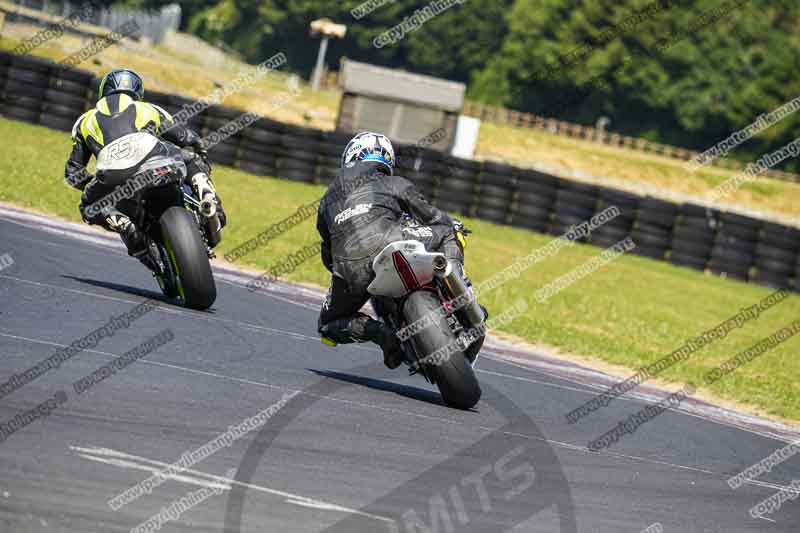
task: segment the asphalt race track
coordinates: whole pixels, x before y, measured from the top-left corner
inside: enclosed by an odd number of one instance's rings
[[[440,404],[438,392],[420,378],[384,369],[378,349],[367,345],[325,348],[315,334],[318,293],[282,284],[265,294],[246,290],[247,274],[220,268],[217,301],[210,313],[188,311],[167,302],[30,382],[0,399],[0,424],[64,391],[66,402],[0,441],[0,533],[105,533],[132,530],[189,493],[214,489],[209,497],[159,526],[165,532],[287,533],[482,532],[638,533],[658,522],[666,533],[798,532],[800,501],[789,501],[765,518],[751,518],[747,510],[800,476],[800,458],[795,457],[734,491],[726,480],[800,436],[786,428],[691,401],[651,421],[604,452],[588,452],[586,445],[659,395],[650,388],[615,402],[572,425],[563,416],[609,384],[607,377],[533,353],[526,354],[502,345],[491,345],[478,363],[485,397],[473,412],[451,411]],[[0,385],[150,297],[162,300],[152,277],[113,240],[73,224],[53,222],[3,207],[0,211],[0,251],[14,260],[0,272]],[[258,413],[278,404],[264,423],[114,512],[107,501]],[[172,331],[174,339],[79,395],[72,386],[76,382],[165,329]]]

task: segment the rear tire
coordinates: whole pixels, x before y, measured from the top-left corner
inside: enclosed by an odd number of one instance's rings
[[[449,407],[466,410],[475,406],[481,398],[482,392],[473,369],[464,356],[463,351],[457,350],[436,363],[426,365],[426,369],[438,386],[444,403]],[[440,316],[437,311],[441,306],[439,299],[428,291],[418,291],[409,296],[404,307],[405,318],[410,323],[429,315],[437,317],[431,325],[412,337],[419,354],[424,357],[455,342],[455,337],[445,318]]]
[[[200,234],[200,230],[192,216],[186,209],[179,207],[171,207],[165,211],[160,220],[160,224],[165,247],[170,256],[170,260],[177,273],[179,280],[179,294],[183,299],[185,306],[192,309],[203,310],[209,308],[214,302],[216,298],[216,288],[206,248]]]

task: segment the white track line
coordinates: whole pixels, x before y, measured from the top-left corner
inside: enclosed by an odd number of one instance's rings
[[[243,380],[220,374],[211,373],[163,363],[159,363],[143,360],[142,362],[148,364],[156,364],[160,366],[169,367],[185,371],[189,371],[219,378],[232,379],[245,383],[255,384],[268,387],[289,390],[284,387],[247,380]],[[651,462],[655,464],[660,464],[682,469],[690,469],[705,473],[712,473],[711,470],[694,468],[644,457],[626,455],[615,452],[604,451],[604,455],[622,457],[639,461]],[[426,418],[442,421],[446,420],[438,417],[429,417],[415,413],[404,412],[393,409],[379,407],[375,405],[367,404],[345,400],[338,400],[347,403],[364,407]],[[55,285],[43,284],[43,285],[64,290],[101,298],[132,303],[139,303],[135,301],[112,297],[85,291],[79,291],[74,289],[70,289]],[[725,426],[725,425],[743,431],[782,442],[791,442],[776,436],[765,434],[746,428],[742,428],[735,425],[718,422],[714,420],[706,420]],[[546,440],[549,443],[567,449],[587,450],[585,446],[576,445],[555,441]],[[181,312],[181,310],[159,307],[158,309],[171,311],[177,314],[205,317],[204,315],[185,312]],[[32,282],[0,274],[0,278],[6,277],[12,279],[33,284],[42,285],[40,282]],[[683,411],[675,411],[683,414],[700,418],[705,420],[705,418]],[[98,353],[118,357],[117,355],[91,350],[86,350]],[[231,321],[214,317],[207,317],[217,320],[238,323],[237,321]],[[525,381],[529,379],[513,376],[506,377]],[[33,342],[42,342],[35,339],[23,338]],[[318,339],[306,336],[304,338],[318,341]],[[62,347],[67,346],[54,343],[49,343]],[[529,372],[535,369],[528,368]],[[4,334],[0,334],[4,336],[11,336]],[[264,328],[270,330],[274,328]]]
[[[475,369],[479,373],[490,375],[510,380],[527,382],[563,390],[567,390],[590,394],[594,391],[585,388],[573,387],[536,379],[517,376],[481,369]],[[481,354],[482,359],[483,358],[489,359],[496,362],[505,363],[506,361],[496,358],[485,357]],[[526,368],[530,372],[539,372],[538,369]],[[563,381],[569,381],[581,385],[581,383],[567,379],[563,379]],[[558,379],[556,376],[548,376]],[[584,385],[585,387],[589,387],[588,385]]]
[[[120,251],[125,249],[124,244],[118,240],[113,240],[104,235],[97,232],[85,231],[85,229],[79,234],[50,225],[40,225],[22,222],[0,215],[0,220],[38,231],[44,231],[64,237],[74,239],[106,249],[112,248],[118,248]],[[33,239],[18,236],[14,236],[18,239],[33,240]],[[41,242],[49,243],[55,245],[61,244],[42,240]],[[62,222],[63,225],[71,225],[74,223],[68,222]],[[2,207],[0,204],[0,212],[2,212]]]
[[[723,409],[712,405],[699,404],[692,407],[680,406],[676,408],[667,408],[667,410],[696,418],[722,426],[739,430],[783,443],[790,443],[797,440],[797,431],[789,428],[779,428],[771,423],[759,420],[766,425],[771,425],[777,430],[791,432],[796,436],[790,437],[771,432],[757,430],[729,420],[722,420],[705,414],[701,411],[708,408]],[[538,367],[533,367],[507,360],[490,352],[496,357],[487,357],[487,359],[506,364],[527,371],[542,374],[557,380],[562,380],[586,387],[586,389],[575,388],[543,381],[481,370],[477,371],[504,377],[513,380],[530,382],[560,389],[576,391],[592,395],[597,391],[606,391],[608,387],[600,385],[589,384],[573,378],[552,374]],[[664,392],[664,397],[631,391],[614,399],[618,400],[642,404],[656,403],[666,397],[668,393]],[[755,419],[753,415],[744,415],[725,409],[724,411],[732,416],[743,416]]]
[[[571,382],[589,389],[603,390],[605,387],[587,384],[567,377],[557,375],[553,375],[539,368],[534,368],[530,366],[509,361],[499,354],[491,354],[496,357],[488,357],[489,359],[531,372],[538,372],[555,379]],[[692,413],[680,409],[675,411],[677,412],[701,419],[705,421],[747,432],[759,436],[783,442],[791,442],[787,438],[767,433],[760,432],[749,428],[743,427],[728,421],[722,421],[707,417],[697,413]],[[37,224],[25,224],[1,216],[0,219],[34,229],[42,229],[68,237],[96,244],[98,244],[102,237],[96,238],[92,235],[77,234],[47,225],[43,227],[41,223]],[[280,330],[250,324],[231,320],[205,316],[204,318],[212,318],[219,321],[228,322],[239,325],[273,332],[308,339],[318,340],[317,338]],[[80,291],[59,286],[29,281],[0,275],[0,277],[7,277],[19,281],[42,285],[96,297],[119,301],[125,301],[131,303],[138,303],[136,301],[110,297],[103,295],[86,291]],[[568,387],[536,380],[528,380],[536,383],[563,389],[589,393],[591,391],[577,388]],[[265,293],[281,301],[302,307],[308,308],[308,305],[275,296],[269,293]],[[49,220],[44,217],[23,213],[21,217],[37,220]],[[628,456],[605,451],[609,455],[617,455],[632,459],[652,461],[650,459]],[[506,375],[498,373],[493,373],[500,377],[507,379],[526,379],[515,376]],[[190,314],[174,309],[159,307],[159,309],[172,312],[176,314]],[[647,400],[636,398],[630,398],[623,396],[621,398],[627,401],[645,401]],[[692,468],[668,463],[664,463],[675,467],[684,468]],[[231,285],[240,286],[235,282],[229,281]],[[192,316],[204,316],[191,313]],[[102,245],[108,246],[107,242]],[[21,214],[15,213],[18,217]],[[707,472],[701,469],[700,472]],[[355,348],[360,348],[360,346],[355,346]],[[586,448],[579,447],[581,450]],[[558,443],[566,446],[564,443]],[[487,374],[491,372],[485,371]],[[114,243],[120,245],[120,243]]]
[[[185,475],[165,474],[165,478],[188,484],[197,485],[212,488],[230,489],[230,485],[237,485],[251,490],[285,498],[284,502],[291,504],[317,509],[335,511],[364,516],[386,522],[395,522],[391,518],[368,513],[331,503],[254,484],[241,482],[231,478],[210,474],[190,468],[182,468],[181,472],[187,472],[196,476],[213,480],[215,483]],[[70,446],[68,447],[82,457],[91,460],[120,467],[146,471],[152,474],[156,474],[169,468],[171,464],[107,448]]]
[[[77,234],[49,226],[43,227],[0,216],[0,220],[35,230],[43,230],[61,236],[79,240],[94,246],[92,252],[101,255],[109,252],[121,258],[128,258],[124,246],[120,241],[102,234],[95,236],[86,231]],[[216,279],[230,285],[249,290],[244,279],[249,280],[256,276],[229,267],[222,269],[212,263],[212,267]],[[273,298],[279,301],[319,312],[319,306],[298,302],[278,295],[277,292],[288,292],[270,289],[259,291],[259,295]],[[13,238],[50,246],[74,249],[72,246],[43,239],[33,239],[28,237],[17,236]],[[278,282],[277,287],[286,282]],[[310,291],[303,286],[302,290]],[[2,212],[2,206],[0,206],[0,212]]]
[[[153,361],[141,358],[138,363],[177,370],[191,374],[214,378],[239,384],[244,384],[287,392],[293,392],[320,399],[383,412],[434,421],[473,429],[477,429],[490,433],[494,432],[501,428],[480,425],[474,426],[447,418],[390,408],[379,405],[310,393],[302,390],[244,378],[239,378],[222,374]],[[606,450],[599,452],[591,452],[583,445],[564,442],[533,435],[528,435],[512,432],[502,431],[506,435],[547,443],[565,450],[579,453],[583,455],[603,456],[637,462],[657,465],[700,473],[726,480],[730,475],[722,473],[717,473],[709,469],[678,464],[652,458],[619,453]],[[0,333],[0,336],[4,336],[27,341],[61,347],[67,347],[63,344]],[[751,480],[744,483],[756,486],[774,488],[781,487],[777,485],[769,485]],[[83,351],[119,358],[117,354],[90,349]]]
[[[113,248],[122,248],[123,244],[108,236],[101,234],[95,235],[89,230],[80,225],[68,222],[56,222],[62,225],[69,224],[80,231],[66,231],[61,227],[55,226],[53,221],[43,216],[22,212],[12,211],[13,215],[25,220],[22,222],[1,216],[0,219],[36,230],[43,230],[63,236],[95,244],[102,243],[108,250],[109,244]],[[529,372],[542,374],[557,380],[573,383],[582,387],[601,391],[607,388],[560,375],[552,374],[541,368],[541,364],[533,365],[515,362],[499,354],[486,353],[487,359],[506,364]],[[709,417],[699,412],[690,412],[679,407],[678,412],[714,423],[721,426],[733,428],[756,435],[787,443],[792,439],[767,432],[763,432],[739,425],[729,420],[720,420]],[[652,395],[643,395],[632,392],[621,396],[617,399],[632,402],[650,402],[659,399]],[[239,288],[244,286],[236,281],[247,278],[248,274],[243,272],[240,274],[216,274],[224,281]],[[270,291],[265,294],[285,303],[309,309],[316,310],[313,306],[276,295]],[[589,391],[531,379],[533,383],[562,389],[588,393]],[[776,430],[792,432],[793,430],[784,427],[780,428],[769,421],[758,419],[759,423],[777,428]],[[495,377],[519,380],[523,378],[494,372]],[[733,416],[747,416],[732,411],[724,410]],[[587,370],[587,374],[604,375],[593,370]],[[369,349],[355,344],[352,348],[361,349]],[[479,372],[491,373],[478,369]],[[752,421],[757,418],[750,416]],[[0,205],[0,212],[4,209]],[[695,408],[702,409],[701,405]],[[317,339],[306,336],[305,338]],[[613,377],[607,377],[613,381]]]
[[[259,296],[267,296],[279,301],[290,304],[317,312],[319,312],[320,307],[305,303],[295,301],[278,295],[273,292],[259,292]],[[249,290],[246,285],[240,282],[228,279],[228,275],[221,273],[215,273],[215,279],[236,287],[242,289]]]
[[[121,258],[128,258],[121,242],[109,242],[106,237],[102,236],[95,237],[90,235],[84,235],[76,236],[63,230],[58,230],[48,227],[48,231],[62,236],[75,238],[93,246],[92,253],[103,255],[110,253]],[[241,274],[232,274],[226,270],[221,271],[219,267],[215,266],[212,262],[215,280],[240,288],[249,290],[246,283],[242,280],[246,277]],[[258,295],[262,297],[269,297],[282,302],[319,312],[319,306],[298,302],[279,295],[277,290],[261,290]],[[43,239],[34,239],[15,235],[15,239],[33,242],[37,244],[63,248],[74,249],[72,246]],[[0,220],[35,230],[41,230],[41,228],[0,216]]]
[[[156,309],[172,314],[232,324],[251,330],[264,331],[269,333],[288,336],[295,339],[308,340],[317,343],[320,338],[288,331],[209,315],[203,313],[186,311],[161,305]],[[684,408],[669,409],[679,413],[701,419],[725,427],[732,428],[783,443],[790,443],[794,439],[767,432],[763,432],[737,424],[731,421],[726,421],[715,419],[701,413],[688,411]],[[5,278],[22,283],[52,288],[97,298],[134,304],[141,303],[134,300],[105,295],[98,293],[68,288],[62,286],[29,280],[0,274],[0,278]],[[490,357],[489,359],[532,372],[538,372],[553,378],[562,380],[603,391],[603,387],[589,385],[570,378],[550,374],[538,368],[534,368],[496,357]],[[591,394],[591,391],[568,387],[537,380],[504,374],[496,373],[500,378],[529,381],[544,385]],[[619,398],[625,401],[645,402],[656,400],[656,397],[631,397],[630,393]],[[370,347],[354,345],[352,348],[373,351]]]
[[[280,329],[230,319],[226,319],[201,312],[193,312],[171,307],[167,304],[163,302],[158,302],[164,305],[158,305],[154,311],[159,311],[171,314],[200,319],[215,322],[222,322],[237,325],[246,329],[258,330],[302,340],[309,340],[319,343],[319,337],[307,335]],[[140,304],[142,301],[106,295],[94,292],[68,288],[58,285],[34,281],[7,275],[0,274],[0,278],[12,280],[20,283],[56,289],[68,292],[107,300],[132,304]]]

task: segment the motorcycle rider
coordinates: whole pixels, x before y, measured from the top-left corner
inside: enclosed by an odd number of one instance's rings
[[[386,367],[395,368],[401,364],[403,357],[400,342],[392,327],[359,311],[370,298],[366,288],[373,278],[372,262],[385,246],[395,241],[413,239],[422,242],[428,250],[443,252],[456,268],[463,269],[463,226],[444,212],[431,205],[408,179],[394,175],[395,155],[390,139],[379,133],[363,132],[355,136],[347,145],[342,155],[340,175],[331,183],[319,206],[317,228],[322,239],[321,254],[323,263],[332,274],[331,285],[319,316],[318,331],[326,344],[372,341],[382,348]],[[427,227],[406,224],[409,218]]]
[[[103,184],[89,174],[86,167],[91,157],[99,154],[103,147],[125,135],[141,131],[146,131],[182,148],[191,147],[194,151],[194,157],[186,156],[187,180],[201,200],[211,196],[216,203],[220,224],[217,233],[225,226],[226,218],[210,176],[211,171],[203,141],[197,133],[181,124],[175,123],[169,113],[160,107],[143,101],[144,89],[143,82],[139,75],[128,69],[116,69],[103,76],[99,86],[99,99],[95,107],[79,117],[72,128],[73,147],[65,168],[65,176],[67,183],[83,192],[79,207],[83,220],[91,225],[99,225],[110,231],[118,233],[126,246],[129,254],[142,260],[146,253],[146,242],[144,236],[136,227],[129,217],[115,206],[93,215],[87,213],[86,208],[112,192],[115,188]],[[220,235],[216,235],[212,242],[218,243]]]

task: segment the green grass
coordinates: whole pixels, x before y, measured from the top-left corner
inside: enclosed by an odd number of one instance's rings
[[[604,176],[616,180],[620,186],[639,192],[646,192],[653,189],[661,191],[655,195],[677,195],[708,200],[712,189],[739,173],[734,171],[707,166],[694,173],[687,170],[687,162],[567,137],[558,136],[539,130],[517,128],[498,124],[482,123],[476,154],[479,158],[496,159],[521,166],[529,166],[533,163],[542,163],[599,177]],[[736,191],[724,200],[725,204],[739,208],[750,209],[797,220],[800,215],[800,184],[762,177],[745,183]]]
[[[544,131],[485,122],[481,126],[476,154],[476,158],[499,160],[524,167],[536,164],[545,164],[568,171],[581,171],[591,175],[612,177],[623,187],[639,192],[655,189],[657,196],[678,195],[695,198],[707,197],[713,188],[737,173],[712,167],[699,170],[693,174],[688,171],[685,162],[664,157],[550,134]],[[218,86],[229,84],[246,65],[233,59],[224,67],[203,64],[202,52],[162,45],[154,47],[125,42],[108,48],[78,66],[100,75],[121,65],[136,69],[144,78],[147,89],[198,98],[208,95]],[[280,121],[328,130],[334,129],[342,93],[334,88],[313,93],[306,83],[301,83],[300,93],[286,105],[276,108],[265,105],[273,96],[286,90],[287,73],[280,69],[225,99],[224,105],[263,114]],[[785,221],[800,216],[800,185],[766,178],[759,179],[745,184],[725,200],[726,206],[754,210],[781,217]],[[75,36],[65,35],[33,50],[33,54],[59,61],[82,46],[81,40]],[[18,44],[21,37],[34,30],[24,25],[8,24],[5,36],[0,37],[0,49],[9,50]]]
[[[500,329],[535,343],[547,344],[568,353],[588,355],[608,363],[636,368],[678,349],[686,338],[697,335],[765,297],[770,289],[728,280],[634,256],[623,256],[554,296],[546,305],[532,303],[528,313]],[[24,123],[0,119],[0,134],[6,141],[0,152],[0,200],[78,221],[78,194],[63,183],[63,163],[70,151],[69,135]],[[323,187],[253,176],[231,168],[217,167],[213,173],[229,214],[229,225],[218,251],[220,256],[293,212],[299,206],[317,199],[323,192]],[[796,357],[800,342],[796,337],[715,384],[709,392],[720,398],[738,401],[764,413],[800,422],[800,358]],[[700,385],[703,373],[800,316],[800,297],[794,295],[758,318],[665,372],[661,377],[672,382]],[[478,283],[532,250],[547,244],[551,237],[476,220],[465,221],[474,231],[467,249],[467,266],[470,276]],[[515,280],[481,296],[483,302],[495,315],[518,296],[531,297],[541,287],[600,253],[600,249],[577,244],[540,263]],[[319,239],[311,218],[243,259],[242,264],[262,270],[277,264],[283,256]],[[304,264],[287,278],[326,287],[329,276],[317,259]]]
[[[233,60],[225,66],[210,66],[203,63],[202,58],[163,46],[150,47],[140,44],[125,41],[105,49],[76,66],[100,77],[111,69],[123,66],[134,69],[144,78],[146,91],[157,91],[197,98],[208,96],[217,88],[231,83],[247,70],[253,70],[252,66]],[[327,130],[334,129],[340,98],[339,90],[325,90],[313,93],[307,84],[301,82],[299,93],[284,106],[269,106],[272,97],[286,91],[289,74],[282,67],[245,86],[241,90],[226,97],[223,105],[267,115],[276,120]],[[66,34],[32,50],[31,54],[58,62],[86,44],[76,36]],[[19,44],[21,35],[28,35],[35,30],[24,25],[8,24],[12,30],[9,35],[0,36],[0,50],[10,51]]]

